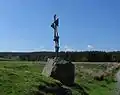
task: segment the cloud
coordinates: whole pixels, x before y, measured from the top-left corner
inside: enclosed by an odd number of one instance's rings
[[[65,45],[63,49],[66,51],[75,51],[75,50],[67,45]]]
[[[54,49],[48,49],[43,46],[41,46],[40,51],[54,51]]]
[[[86,46],[89,48],[87,49],[93,49],[95,47],[91,45]]]
[[[40,46],[40,49],[44,49],[45,47],[44,46]]]
[[[39,50],[41,51],[53,51],[55,50],[48,49],[44,49],[46,48]]]

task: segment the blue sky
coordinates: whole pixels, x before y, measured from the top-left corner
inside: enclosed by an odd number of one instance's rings
[[[63,50],[87,50],[91,49],[98,50],[120,50],[120,45],[119,43],[120,37],[119,38],[120,33],[120,26],[119,28],[120,22],[120,1],[118,0],[0,0],[0,51],[31,51],[50,50],[54,50],[53,34],[53,30],[50,26],[53,20],[53,15],[56,13],[60,19],[59,33],[60,35],[60,49]]]

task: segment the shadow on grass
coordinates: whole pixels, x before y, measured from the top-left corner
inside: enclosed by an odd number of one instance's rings
[[[42,86],[40,84],[38,88],[40,92],[41,93],[41,92],[44,93],[49,93],[57,95],[72,95],[72,91],[71,90],[67,88],[62,86],[62,84],[56,82],[52,83],[49,83],[43,80],[41,81],[46,85]],[[43,95],[45,94],[36,94],[39,95]]]
[[[38,89],[39,91],[35,94],[33,95],[48,95],[50,92],[50,95],[54,94],[55,95],[88,95],[88,94],[85,90],[85,89],[89,89],[88,88],[80,86],[79,84],[75,83],[74,85],[70,86],[66,86],[56,82],[52,83],[49,83],[43,80],[40,82],[42,82],[46,85],[42,86],[44,85],[39,85]],[[72,94],[73,92],[71,91],[76,91],[80,94]]]
[[[76,83],[75,83],[71,86],[70,87],[70,88],[80,93],[80,95],[90,95],[85,91],[88,90],[90,89],[82,85],[80,85]]]

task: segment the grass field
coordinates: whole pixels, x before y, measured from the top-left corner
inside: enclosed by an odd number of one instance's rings
[[[47,84],[58,86],[58,84],[62,84],[60,82],[55,80],[51,78],[47,78],[47,77],[41,75],[41,72],[44,66],[45,65],[41,63],[18,61],[0,61],[0,95],[37,95],[36,93],[38,90],[39,85],[49,85]],[[92,64],[93,65],[87,64],[77,64],[76,67],[76,77],[75,82],[77,85],[77,87],[68,87],[72,90],[72,94],[75,95],[86,95],[82,93],[83,91],[83,90],[89,94],[87,95],[114,95],[113,92],[115,86],[115,82],[111,80],[113,79],[113,77],[109,77],[105,79],[107,80],[100,81],[94,80],[90,73],[91,72],[96,72],[105,69],[103,63],[102,65]],[[48,93],[47,95],[56,95],[54,94]]]

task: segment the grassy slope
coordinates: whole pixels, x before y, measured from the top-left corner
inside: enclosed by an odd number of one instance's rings
[[[76,74],[77,72],[76,77],[76,82],[84,87],[84,86],[87,87],[86,90],[89,94],[90,95],[114,95],[113,92],[114,92],[115,84],[114,77],[112,76],[106,77],[106,80],[100,81],[94,80],[93,77],[92,78],[90,74],[87,74],[92,71],[91,70],[95,69],[94,70],[93,72],[103,70],[105,70],[105,68],[104,64],[100,65],[92,64],[82,64],[80,65],[80,64],[76,66]],[[82,70],[81,68],[80,70],[80,66],[85,66],[84,67],[84,69],[88,70],[88,72],[88,73],[87,73],[83,71]]]
[[[37,86],[40,84],[41,85],[46,85],[44,81],[48,82],[49,83],[53,83],[55,86],[56,81],[51,78],[47,78],[41,75],[40,73],[42,70],[44,66],[43,64],[34,64],[31,62],[26,62],[8,61],[0,61],[0,95],[34,95],[32,94],[28,94],[32,92],[30,91],[37,90]],[[114,83],[112,82],[111,81],[108,85],[107,81],[103,81],[99,82],[94,80],[92,80],[91,76],[90,76],[86,73],[80,71],[80,65],[75,66],[77,67],[77,71],[76,76],[76,83],[81,86],[91,95],[110,95],[112,88],[114,88]],[[79,89],[81,88],[76,88],[72,87],[73,95],[80,95],[81,90]],[[83,66],[88,69],[100,67],[101,66],[95,65],[90,65],[92,66],[85,65],[87,66]],[[101,67],[102,68],[97,68],[99,69],[103,68]]]
[[[29,95],[33,89],[36,90],[37,90],[36,88],[39,84],[44,85],[46,84],[42,81],[48,81],[46,82],[51,83],[53,82],[54,84],[54,80],[49,78],[49,79],[45,77],[43,77],[40,73],[43,67],[43,65],[34,64],[30,63],[22,62],[15,62],[9,61],[11,62],[7,62],[3,61],[5,62],[0,62],[0,95]]]

